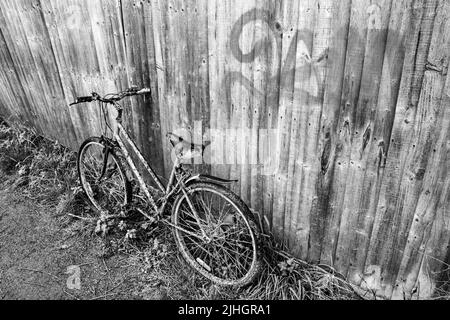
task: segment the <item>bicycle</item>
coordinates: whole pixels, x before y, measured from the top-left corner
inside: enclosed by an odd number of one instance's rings
[[[165,186],[141,153],[122,125],[123,113],[124,108],[118,103],[125,97],[151,93],[150,89],[131,88],[116,94],[109,94],[102,97],[94,92],[89,96],[79,97],[69,106],[98,101],[107,127],[113,134],[113,138],[107,138],[104,134],[100,137],[90,137],[81,144],[77,160],[77,169],[82,188],[93,206],[106,218],[114,216],[114,212],[133,202],[133,175],[137,180],[139,185],[153,212],[152,216],[143,210],[138,211],[147,219],[161,221],[172,228],[176,244],[184,259],[189,265],[206,278],[220,285],[233,286],[241,286],[251,283],[261,268],[260,233],[252,213],[242,199],[226,187],[235,181],[202,174],[194,174],[183,167],[183,161],[201,155],[206,146],[187,142],[182,138],[170,132],[166,135],[175,150],[176,157],[168,181]],[[156,188],[146,184],[124,144],[125,139],[156,185]],[[117,128],[113,130],[107,120],[105,107],[113,106],[117,113],[116,122]],[[170,201],[172,210],[166,210]]]

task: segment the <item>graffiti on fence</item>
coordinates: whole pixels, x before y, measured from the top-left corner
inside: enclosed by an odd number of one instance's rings
[[[404,45],[404,37],[396,30],[382,28],[381,9],[376,5],[372,5],[367,8],[367,27],[363,30],[344,26],[336,30],[330,30],[330,37],[322,49],[313,51],[314,31],[309,29],[294,30],[281,25],[272,12],[266,9],[254,8],[241,15],[232,26],[228,41],[228,45],[232,56],[240,65],[239,70],[231,70],[226,73],[223,82],[227,102],[231,104],[229,109],[234,111],[236,103],[233,94],[233,88],[240,88],[241,92],[247,92],[249,107],[257,100],[272,111],[272,118],[276,120],[281,105],[294,111],[298,111],[306,106],[321,108],[324,101],[327,71],[336,63],[341,63],[335,60],[345,54],[336,50],[347,50],[337,45],[348,42],[353,48],[366,48],[369,38],[384,43],[389,39],[389,47],[380,59],[387,71],[384,85],[391,86],[388,90],[393,101],[397,100],[398,88],[392,86],[393,80],[399,78],[401,71],[396,63],[403,60],[405,50]],[[276,126],[268,127],[267,123],[261,123],[256,133],[250,128],[229,128],[222,130],[215,128],[210,128],[201,136],[192,137],[191,141],[198,143],[205,141],[211,142],[207,148],[210,160],[199,160],[194,163],[223,164],[239,164],[262,165],[262,175],[272,175],[276,173],[280,141],[280,131]],[[250,136],[258,134],[258,155],[234,157],[226,151],[226,146],[232,144],[229,140],[239,136],[239,143],[250,143]],[[245,27],[254,32],[259,24],[264,25],[264,30],[258,32],[259,38],[253,39],[249,50],[244,51],[243,47],[247,48],[248,43],[241,47],[242,41],[248,40]],[[247,73],[263,70],[264,91],[255,85],[253,77]],[[328,100],[341,102],[344,89],[337,92],[327,91]],[[251,65],[245,73],[241,69],[244,64]],[[255,67],[256,62],[265,64],[264,68]],[[360,92],[360,99],[365,94],[373,95],[373,93]],[[375,114],[372,110],[362,110],[369,112],[371,117]],[[198,132],[202,132],[201,124],[194,124],[199,128]],[[360,108],[367,108],[366,102]],[[344,78],[344,83],[350,80]],[[285,95],[285,101],[281,101]],[[286,33],[287,28],[291,31]]]
[[[257,89],[252,82],[239,71],[231,71],[227,73],[225,80],[225,87],[227,91],[227,96],[231,98],[231,88],[236,84],[240,85],[247,89],[254,98],[259,99],[267,98],[267,105],[277,105],[280,94],[283,90],[288,90],[292,91],[292,83],[295,74],[309,74],[309,79],[304,80],[301,87],[296,89],[298,92],[297,97],[303,101],[308,101],[312,104],[319,103],[323,95],[322,77],[318,71],[318,67],[320,63],[325,61],[328,56],[328,49],[326,49],[314,59],[311,56],[311,44],[313,37],[313,31],[306,29],[296,30],[289,45],[286,56],[281,66],[277,67],[274,74],[272,74],[273,70],[267,69],[265,77],[267,85],[267,90],[263,92]],[[269,63],[273,63],[274,59],[280,59],[282,55],[282,46],[283,30],[280,24],[268,10],[255,8],[243,14],[235,23],[232,29],[229,40],[229,44],[233,57],[239,62],[245,64],[254,63],[258,57],[264,57]],[[248,53],[244,53],[240,45],[240,39],[246,26],[257,21],[263,21],[267,26],[269,31],[264,38],[255,42],[252,48]],[[276,52],[273,51],[274,44],[276,48]],[[297,57],[301,57],[301,62]]]
[[[299,87],[295,87],[296,97],[309,104],[322,104],[324,91],[325,79],[319,71],[320,66],[325,68],[333,63],[336,56],[336,48],[332,46],[324,49],[316,57],[312,57],[312,44],[314,36],[314,31],[307,29],[297,29],[291,39],[284,60],[272,75],[272,70],[267,69],[267,74],[265,78],[267,82],[267,90],[263,92],[255,87],[254,83],[240,71],[229,71],[225,78],[225,87],[231,100],[231,88],[235,85],[240,85],[249,91],[255,98],[266,99],[268,105],[274,106],[278,105],[279,95],[285,90],[293,91],[292,84],[293,76],[297,74],[303,74],[306,79]],[[242,64],[250,64],[255,62],[257,58],[265,55],[266,61],[273,62],[275,57],[282,57],[283,28],[270,11],[258,8],[254,8],[241,16],[235,23],[232,28],[229,39],[229,44],[233,57]],[[394,29],[383,30],[381,26],[380,9],[379,5],[370,5],[367,10],[367,30],[358,30],[353,27],[347,28],[343,26],[336,31],[332,31],[332,38],[330,44],[336,43],[336,39],[346,39],[351,33],[353,46],[365,48],[368,33],[387,38],[389,32],[390,44],[394,46],[388,51],[386,62],[390,71],[393,62],[404,56],[404,36]],[[250,51],[245,54],[240,45],[240,40],[246,26],[256,22],[261,21],[267,25],[267,32],[262,39],[255,41]],[[292,107],[303,107],[294,101]],[[277,51],[272,50],[275,44]],[[300,56],[303,61],[299,61]]]

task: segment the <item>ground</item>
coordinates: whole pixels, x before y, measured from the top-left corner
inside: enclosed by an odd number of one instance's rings
[[[0,169],[0,300],[58,300],[123,299],[132,300],[195,299],[220,297],[222,291],[186,267],[177,254],[170,240],[170,230],[155,227],[155,236],[144,243],[141,238],[134,241],[123,241],[120,235],[102,237],[95,234],[95,223],[77,219],[70,216],[76,209],[70,207],[67,202],[73,203],[73,196],[69,196],[70,201],[64,201],[65,195],[55,204],[44,204],[28,197],[27,188],[17,187],[21,178],[17,175],[7,176]],[[74,268],[80,269],[80,288],[73,288],[70,281]]]
[[[115,255],[106,259],[102,257],[103,243],[100,239],[94,237],[91,241],[80,241],[79,234],[70,224],[63,227],[55,209],[49,211],[49,207],[42,207],[29,200],[25,199],[9,188],[4,188],[4,182],[0,192],[0,291],[0,298],[5,299],[88,299],[111,298],[140,299],[141,296],[133,294],[131,288],[136,287],[136,275],[128,264],[126,256]],[[67,273],[69,266],[80,266],[80,290],[68,288],[66,283],[71,273]]]

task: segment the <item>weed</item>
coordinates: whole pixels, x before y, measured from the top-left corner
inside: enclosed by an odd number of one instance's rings
[[[12,188],[21,188],[22,193],[29,198],[42,204],[53,205],[57,204],[62,196],[75,185],[76,177],[75,161],[76,161],[74,153],[60,144],[43,138],[39,136],[32,130],[17,124],[9,126],[3,122],[0,126],[0,166],[6,175],[12,174],[15,170],[18,176]]]

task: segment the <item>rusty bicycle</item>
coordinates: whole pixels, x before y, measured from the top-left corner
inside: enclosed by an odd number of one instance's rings
[[[158,219],[172,228],[176,244],[182,256],[188,264],[206,278],[220,285],[241,286],[248,284],[254,279],[261,267],[260,239],[258,227],[253,215],[242,199],[226,187],[234,181],[203,174],[193,174],[183,166],[184,160],[201,155],[206,145],[191,143],[170,132],[166,135],[173,147],[176,155],[168,181],[165,186],[146,160],[123,126],[122,121],[124,108],[119,102],[126,97],[152,93],[149,88],[138,89],[134,87],[116,94],[100,95],[94,92],[88,96],[79,97],[69,106],[97,101],[112,138],[105,136],[88,138],[81,145],[78,153],[77,166],[81,186],[91,203],[103,217],[113,216],[119,210],[133,201],[133,183],[139,186],[139,190],[149,202],[150,212],[143,210],[138,211],[148,219]],[[151,186],[145,182],[125,144],[126,143],[157,186]],[[105,108],[113,107],[117,113],[114,130],[108,122]]]

